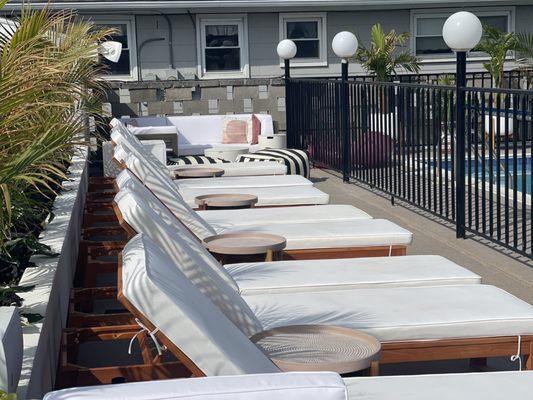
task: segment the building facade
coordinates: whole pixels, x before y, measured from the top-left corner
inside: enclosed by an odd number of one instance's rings
[[[74,8],[84,17],[103,25],[116,27],[119,32],[114,39],[123,42],[123,53],[118,64],[109,64],[112,90],[108,97],[107,111],[115,116],[128,115],[180,115],[239,112],[270,112],[279,125],[278,129],[283,130],[285,104],[281,61],[276,53],[277,42],[286,38],[294,40],[298,48],[297,56],[291,63],[291,75],[297,77],[319,77],[340,75],[340,64],[330,45],[335,34],[344,30],[353,31],[364,46],[369,44],[371,27],[376,23],[381,23],[385,31],[395,29],[397,33],[410,32],[410,39],[407,46],[421,59],[421,73],[453,72],[455,68],[454,56],[444,43],[441,34],[443,23],[449,15],[461,9],[475,12],[484,23],[494,25],[505,31],[532,32],[533,6],[532,1],[477,1],[465,3],[430,0],[393,1],[389,0],[258,0],[138,1],[54,1],[52,7]],[[483,71],[483,54],[471,53],[467,67],[471,71]],[[359,64],[350,63],[350,74],[365,74]],[[514,63],[511,56],[507,67],[512,68]],[[7,5],[17,9],[16,1]]]

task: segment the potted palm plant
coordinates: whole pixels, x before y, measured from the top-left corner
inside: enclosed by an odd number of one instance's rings
[[[399,48],[404,47],[409,37],[409,33],[405,32],[398,35],[394,29],[386,33],[380,23],[376,23],[371,30],[371,42],[369,48],[362,44],[355,56],[355,60],[360,63],[367,73],[374,77],[379,82],[388,82],[401,70],[413,73],[417,73],[420,69],[418,59],[406,49],[400,51]],[[354,144],[359,148],[363,145],[366,151],[360,152],[355,151],[354,154],[365,154],[369,155],[363,160],[358,160],[358,164],[370,167],[379,167],[389,161],[395,141],[385,132],[378,131],[373,122],[378,121],[390,120],[390,114],[395,110],[390,110],[387,93],[393,93],[393,91],[382,91],[376,115],[368,112],[370,132]]]

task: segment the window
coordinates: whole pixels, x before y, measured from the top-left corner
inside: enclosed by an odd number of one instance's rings
[[[200,17],[200,38],[199,43],[201,44],[200,53],[198,58],[202,63],[198,67],[200,77],[248,77],[248,66],[246,24],[245,17],[222,17],[212,18]]]
[[[137,79],[137,64],[135,44],[135,40],[134,17],[115,17],[109,18],[91,17],[97,27],[98,26],[114,28],[117,32],[108,39],[122,43],[122,50],[120,58],[118,62],[114,63],[100,56],[100,62],[107,66],[107,72],[103,77],[107,79]]]
[[[327,57],[326,18],[326,14],[280,14],[280,40],[287,38],[293,40],[297,47],[297,52],[292,64],[296,66],[327,66]]]
[[[441,58],[451,56],[453,53],[445,43],[442,34],[442,28],[446,20],[454,11],[443,11],[432,14],[422,13],[417,13],[413,14],[413,47],[417,56]],[[512,15],[510,10],[503,10],[501,11],[474,11],[483,25],[491,25],[496,27],[505,32],[511,30],[512,25],[511,17]]]

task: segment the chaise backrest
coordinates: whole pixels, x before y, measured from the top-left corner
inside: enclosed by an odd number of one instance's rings
[[[280,372],[278,368],[210,301],[194,286],[180,270],[173,265],[173,261],[146,236],[139,233],[125,247],[122,254],[122,265],[120,276],[121,291],[119,297],[126,300],[131,311],[143,321],[147,320],[153,325],[197,367],[207,376]]]
[[[151,164],[143,160],[132,153],[126,157],[125,163],[128,169],[167,207],[168,207],[177,218],[200,239],[216,234],[216,231],[206,222],[184,201],[179,192],[177,187],[169,176],[164,177],[155,173],[155,167]]]
[[[153,209],[158,207],[153,198],[147,201],[146,197],[130,189],[120,190],[115,199],[115,203],[119,209],[124,220],[138,233],[142,233],[151,240],[172,259],[174,266],[167,266],[167,268],[177,268],[207,297],[244,333],[250,336],[262,330],[262,325],[238,292],[238,286],[224,268],[184,229],[177,224],[168,223],[168,218],[174,218],[170,215],[165,216],[166,222],[160,217],[165,213],[164,207],[159,207],[157,212]]]
[[[218,376],[189,379],[178,379],[154,381],[128,383],[91,387],[84,387],[60,390],[47,394],[43,400],[71,400],[75,399],[94,400],[114,400],[118,399],[141,400],[294,400],[346,400],[348,395],[344,382],[338,374],[331,372],[290,372],[288,373],[258,374],[233,376]]]

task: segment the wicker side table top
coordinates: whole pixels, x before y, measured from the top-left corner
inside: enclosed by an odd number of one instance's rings
[[[269,252],[275,252],[283,250],[286,245],[286,239],[281,236],[271,234],[267,234],[259,232],[243,232],[241,233],[232,233],[216,235],[208,237],[203,240],[204,245],[210,252],[229,255],[248,255],[261,254]]]
[[[372,336],[359,331],[343,327],[319,325],[296,325],[276,328],[261,332],[250,338],[282,371],[331,371],[343,374],[368,369],[379,357],[381,346],[380,342]]]
[[[219,168],[185,168],[181,169],[178,169],[173,172],[177,178],[206,178],[219,177],[224,174],[224,170]]]
[[[257,196],[253,195],[243,194],[211,194],[209,195],[205,195],[197,196],[195,199],[195,204],[201,207],[222,208],[249,208],[255,205],[258,200]]]

